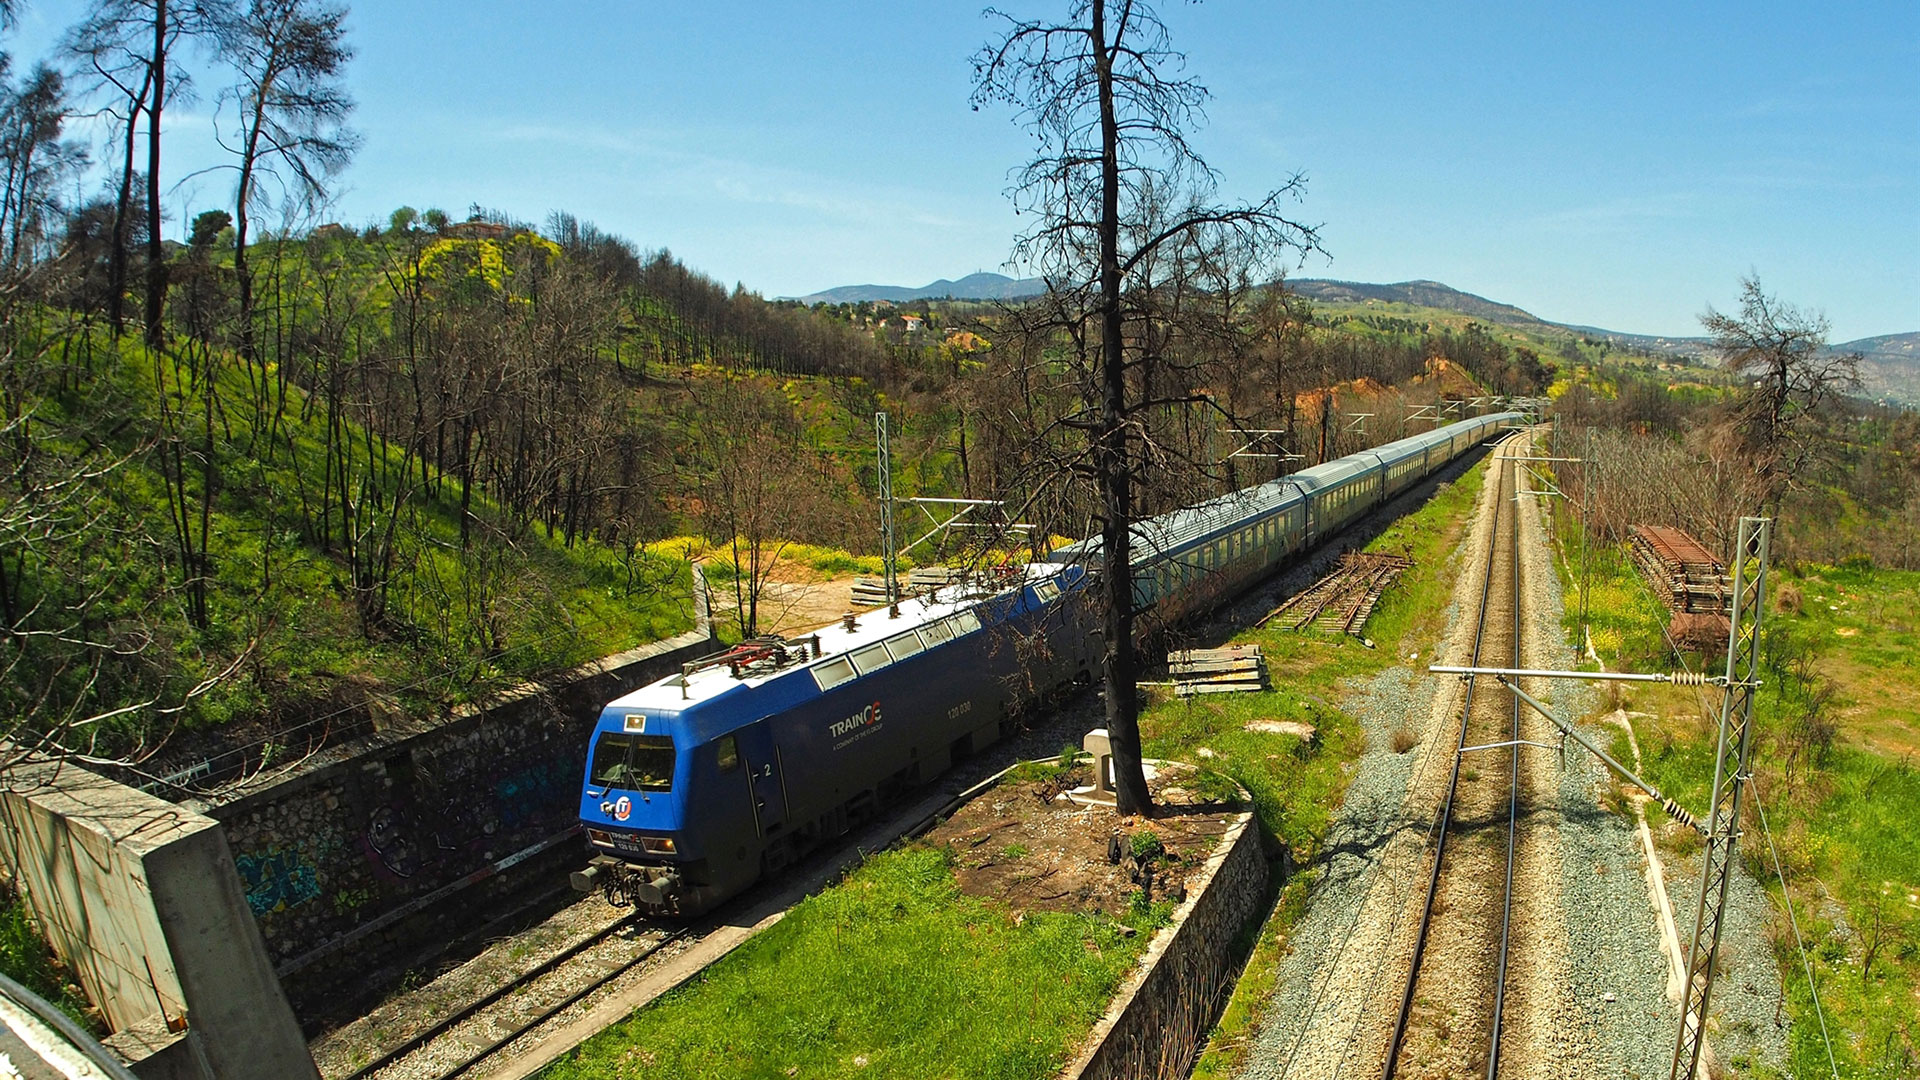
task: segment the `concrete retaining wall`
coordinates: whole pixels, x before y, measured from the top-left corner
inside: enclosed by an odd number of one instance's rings
[[[583,858],[575,827],[584,747],[604,702],[678,669],[681,663],[714,647],[707,633],[691,632],[614,656],[446,719],[388,721],[376,734],[323,751],[290,775],[274,777],[217,801],[189,804],[225,824],[244,898],[296,1011],[306,1020],[401,973],[384,969],[417,961],[456,931],[467,928],[492,896],[523,888],[530,877],[563,883],[565,870]]]
[[[117,1030],[142,1032],[139,1042],[123,1047],[144,1075],[229,1080],[318,1080],[301,1033],[277,980],[238,879],[219,822],[70,765],[21,763],[10,768],[7,791],[0,791],[0,853],[60,955],[74,968],[90,997]]]
[[[1210,859],[1203,883],[1175,913],[1173,924],[1157,934],[1139,968],[1118,993],[1078,1059],[1061,1073],[1062,1080],[1168,1080],[1187,1077],[1232,987],[1234,939],[1258,912],[1266,890],[1268,871],[1252,813],[1243,814]]]

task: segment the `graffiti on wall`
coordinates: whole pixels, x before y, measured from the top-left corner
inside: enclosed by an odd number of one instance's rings
[[[553,817],[556,811],[563,817],[570,816],[573,810],[572,799],[579,766],[571,759],[557,760],[550,758],[507,776],[495,786],[497,813],[504,828],[512,829]]]
[[[317,898],[321,892],[315,867],[296,850],[274,847],[260,853],[247,852],[235,855],[235,865],[246,892],[248,905],[256,917],[289,909]]]
[[[364,836],[367,846],[380,867],[393,876],[404,879],[412,877],[419,872],[423,864],[420,848],[413,838],[412,823],[392,806],[379,806],[370,814]]]

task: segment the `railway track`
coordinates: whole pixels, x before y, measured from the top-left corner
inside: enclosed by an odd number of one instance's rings
[[[1425,895],[1382,1072],[1383,1078],[1500,1075],[1514,940],[1515,871],[1528,796],[1522,781],[1523,718],[1519,699],[1490,679],[1483,687],[1468,678],[1449,778],[1435,821]],[[1522,666],[1519,537],[1515,470],[1510,464],[1498,467],[1495,519],[1485,562],[1473,649],[1473,666]]]
[[[1297,594],[1259,620],[1255,625],[1262,626],[1274,621],[1291,630],[1302,631],[1310,627],[1325,632],[1353,634],[1365,623],[1383,591],[1411,564],[1410,560],[1398,556],[1350,552],[1342,558],[1338,568],[1308,589]]]
[[[469,987],[430,1019],[414,1019],[412,1027],[371,1059],[350,1068],[325,1070],[328,1080],[449,1080],[486,1074],[502,1051],[542,1034],[543,1030],[668,946],[693,935],[690,927],[619,918],[575,937],[530,965],[521,964],[499,974],[487,988]],[[512,955],[498,958],[512,966]],[[503,947],[513,952],[512,938]]]

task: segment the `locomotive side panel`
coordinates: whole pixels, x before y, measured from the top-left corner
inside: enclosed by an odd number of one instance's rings
[[[828,831],[837,831],[850,804],[877,797],[886,785],[911,786],[946,771],[954,758],[980,749],[997,739],[1013,712],[1029,700],[1069,682],[1087,666],[1086,635],[1062,625],[1071,615],[1057,604],[969,630],[928,647],[923,637],[917,650],[831,688],[801,705],[769,718],[788,784],[789,814],[796,825],[826,821]],[[1048,642],[1050,651],[1035,651],[1031,642]]]

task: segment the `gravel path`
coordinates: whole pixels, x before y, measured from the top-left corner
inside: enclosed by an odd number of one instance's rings
[[[1570,1028],[1580,1032],[1580,1048],[1592,1076],[1639,1079],[1667,1076],[1677,1021],[1677,1007],[1666,1000],[1667,963],[1660,949],[1660,931],[1644,875],[1645,861],[1632,823],[1601,808],[1598,797],[1611,783],[1603,765],[1571,743],[1560,756],[1535,752],[1532,765],[1557,774],[1560,909],[1566,941],[1560,978]],[[1528,662],[1544,668],[1572,669],[1578,658],[1561,633],[1563,598],[1544,532],[1538,499],[1521,503],[1523,535],[1540,541],[1524,545],[1523,586],[1529,611]],[[1605,748],[1612,731],[1594,717],[1601,698],[1587,684],[1559,679],[1548,685],[1527,685],[1526,690],[1550,705],[1561,722],[1578,721],[1581,734]]]
[[[1361,720],[1369,739],[1329,838],[1330,856],[1307,913],[1294,931],[1280,979],[1241,1075],[1249,1080],[1289,1077],[1372,1077],[1380,1075],[1409,943],[1419,912],[1434,801],[1409,795],[1451,768],[1451,736],[1457,735],[1459,682],[1426,675],[1427,653],[1351,689],[1342,706]],[[1553,834],[1530,844],[1520,872],[1530,887],[1557,897],[1559,903],[1522,905],[1538,945],[1516,950],[1509,1003],[1517,1022],[1507,1041],[1502,1071],[1509,1075],[1627,1077],[1665,1074],[1676,1010],[1664,1000],[1666,972],[1634,834],[1627,822],[1600,809],[1595,799],[1603,778],[1577,746],[1563,756],[1536,750],[1521,759],[1538,800],[1532,816]],[[1533,499],[1521,501],[1527,664],[1570,667],[1571,654],[1561,642],[1559,588]],[[1478,590],[1496,485],[1488,484],[1472,530],[1446,569],[1456,580],[1444,655],[1468,656]],[[1585,715],[1594,701],[1576,686],[1527,687],[1566,714]],[[1403,727],[1421,740],[1409,754],[1391,753],[1391,733]],[[1549,742],[1537,717],[1525,737]]]

